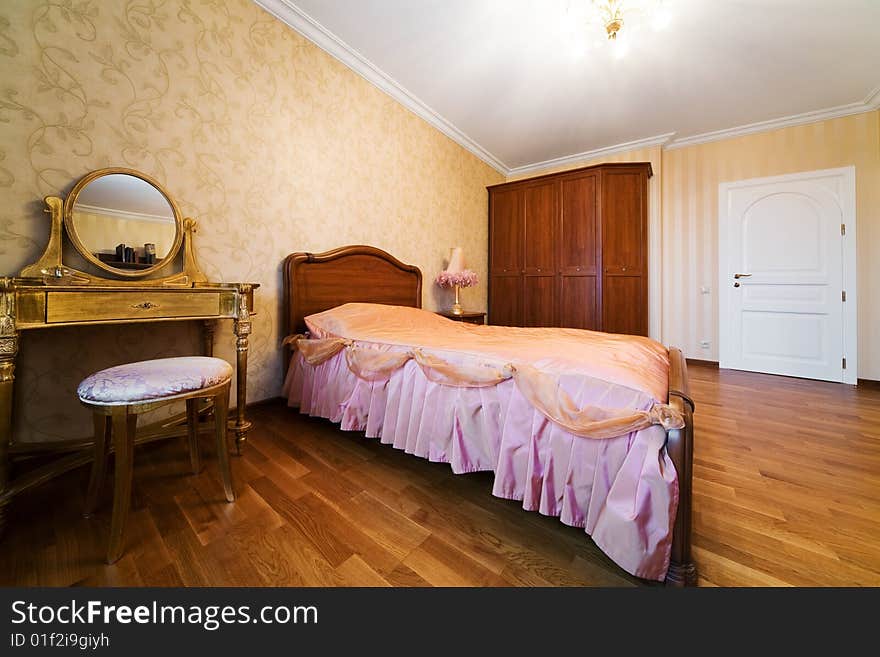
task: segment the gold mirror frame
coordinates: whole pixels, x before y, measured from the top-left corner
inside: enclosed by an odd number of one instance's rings
[[[112,274],[126,278],[143,278],[167,266],[175,260],[182,246],[184,229],[180,212],[175,202],[159,182],[147,175],[132,169],[117,167],[111,167],[93,171],[79,180],[64,201],[63,214],[68,237],[81,256],[93,265]],[[88,184],[98,179],[110,175],[128,175],[139,179],[149,184],[161,194],[169,204],[173,211],[176,230],[174,240],[166,255],[151,267],[134,271],[120,269],[108,265],[95,256],[82,242],[76,230],[73,214],[73,210],[80,193]]]
[[[65,200],[56,196],[45,196],[46,211],[51,217],[49,240],[43,253],[37,261],[21,270],[19,277],[29,279],[40,280],[47,285],[68,285],[83,286],[90,285],[113,286],[188,287],[208,281],[196,260],[193,243],[193,235],[196,230],[196,222],[191,218],[183,218],[177,205],[161,184],[149,176],[136,170],[120,167],[110,167],[91,172],[79,180]],[[108,266],[87,250],[79,238],[73,225],[72,209],[79,193],[91,180],[111,174],[127,174],[138,178],[155,187],[171,205],[177,229],[172,247],[162,260],[149,268],[132,272]],[[65,232],[77,251],[90,263],[118,278],[105,277],[74,269],[62,264],[63,236]],[[182,270],[162,277],[144,278],[166,267],[177,259],[182,248],[183,252]]]

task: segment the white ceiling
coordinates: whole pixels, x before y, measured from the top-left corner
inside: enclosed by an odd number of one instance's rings
[[[505,172],[616,145],[661,136],[654,141],[680,140],[714,131],[787,117],[791,123],[866,110],[880,101],[880,0],[666,0],[672,22],[661,32],[639,24],[626,56],[618,59],[596,25],[586,25],[590,0],[256,0],[482,157]]]

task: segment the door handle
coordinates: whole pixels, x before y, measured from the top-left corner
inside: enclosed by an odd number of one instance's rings
[[[750,273],[737,273],[735,274],[734,275],[734,279],[737,279],[750,277],[753,275]]]

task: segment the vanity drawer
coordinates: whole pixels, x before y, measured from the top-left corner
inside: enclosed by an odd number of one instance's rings
[[[220,292],[170,292],[166,291],[148,292],[113,292],[105,294],[97,293],[75,293],[47,292],[46,313],[47,323],[85,322],[207,316],[215,316],[220,314]]]

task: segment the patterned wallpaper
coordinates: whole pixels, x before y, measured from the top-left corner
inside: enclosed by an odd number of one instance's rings
[[[49,231],[41,200],[44,195],[67,193],[81,175],[103,166],[135,167],[163,182],[185,213],[199,221],[196,246],[201,266],[214,281],[259,281],[248,384],[251,401],[278,395],[280,387],[281,262],[289,251],[319,251],[350,243],[370,243],[422,268],[426,278],[425,307],[448,306],[447,295],[428,283],[452,245],[462,246],[470,264],[485,282],[487,231],[485,186],[503,181],[499,174],[248,0],[4,0],[0,12],[0,275],[14,274],[40,255]],[[90,431],[89,415],[74,400],[77,381],[95,369],[133,360],[191,352],[199,346],[198,327],[189,322],[148,325],[28,331],[22,340],[16,383],[16,441],[42,441],[87,436]],[[463,291],[463,304],[474,309],[485,309],[485,284]],[[217,355],[233,360],[231,326],[219,326]]]

